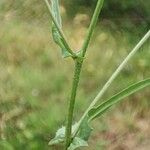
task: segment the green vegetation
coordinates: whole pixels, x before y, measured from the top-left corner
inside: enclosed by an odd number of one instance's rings
[[[105,2],[102,13],[101,14],[101,19],[104,19],[112,23],[110,25],[109,23],[109,28],[114,26],[114,24],[118,27],[133,31],[132,27],[135,26],[139,29],[135,31],[137,32],[141,27],[143,30],[149,28],[150,21],[150,8],[149,10],[150,1],[148,0],[143,0],[145,1],[139,0],[128,1],[124,0],[120,1],[120,0],[110,0]],[[69,0],[64,0],[64,1],[66,5],[67,11],[70,17],[72,17],[76,15],[74,14],[81,13],[89,13],[89,11],[91,15],[91,11],[87,10],[87,8],[91,10],[92,10],[95,8],[97,0],[75,0],[67,1]]]
[[[88,29],[87,34],[80,50],[77,52],[72,51],[67,42],[63,33],[61,21],[61,16],[59,8],[59,0],[52,0],[49,4],[49,0],[45,0],[45,2],[49,10],[52,21],[52,32],[53,38],[55,42],[62,50],[62,54],[64,58],[67,57],[72,57],[72,58],[74,62],[74,75],[72,83],[71,95],[69,101],[69,105],[67,119],[67,124],[61,128],[57,130],[56,135],[49,143],[51,145],[55,145],[60,144],[65,142],[65,150],[74,150],[80,147],[87,146],[89,146],[87,142],[90,136],[92,129],[89,125],[89,122],[94,119],[98,117],[108,110],[110,107],[125,98],[144,88],[149,86],[150,84],[150,78],[147,79],[135,84],[130,86],[112,97],[98,106],[97,107],[95,106],[100,99],[107,90],[111,84],[129,61],[150,37],[150,29],[144,36],[133,49],[119,66],[116,70],[104,85],[100,91],[97,95],[93,100],[81,118],[77,123],[73,125],[73,120],[75,104],[78,86],[81,72],[84,60],[85,60],[87,50],[97,22],[100,13],[103,5],[104,0],[98,0],[96,6],[95,10]]]
[[[23,149],[27,150],[32,149],[38,150],[45,149],[60,149],[60,147],[49,148],[47,144],[54,135],[54,131],[63,124],[65,124],[64,117],[62,114],[66,114],[67,98],[69,94],[69,87],[71,87],[71,83],[73,68],[72,69],[73,64],[71,59],[62,60],[60,54],[49,35],[49,30],[48,23],[46,22],[39,23],[28,20],[28,22],[17,20],[19,19],[9,16],[0,22],[0,66],[1,70],[0,75],[0,122],[1,126],[0,133],[1,138],[0,143],[0,149]],[[73,119],[77,121],[85,109],[89,104],[96,93],[100,86],[102,86],[117,66],[129,52],[128,50],[132,48],[141,38],[135,34],[133,35],[125,31],[119,32],[109,31],[104,27],[102,26],[97,28],[89,49],[91,49],[88,53],[82,73],[82,78],[77,98],[75,109],[76,114]],[[130,132],[138,136],[132,138],[136,145],[143,146],[148,136],[149,128],[145,130],[149,117],[149,89],[147,89],[142,92],[134,95],[127,101],[121,104],[110,113],[113,115],[109,116],[110,112],[103,118],[93,123],[94,126],[98,132],[94,133],[90,141],[95,146],[94,149],[104,148],[111,146],[113,147],[115,144],[111,144],[111,141],[115,140],[115,136],[123,136],[123,132],[130,136]],[[129,64],[125,68],[112,85],[109,90],[104,96],[105,99],[116,93],[130,84],[149,77],[150,60],[149,43],[146,43]],[[78,37],[79,33],[84,32],[85,27],[79,27],[75,25],[71,26],[65,23],[66,28],[65,32],[73,48],[78,48],[77,42],[79,44],[83,37]],[[117,141],[115,145],[119,147],[122,144]],[[138,123],[144,123],[144,128]],[[126,135],[125,140],[131,140]],[[110,131],[115,131],[116,131],[115,135]],[[35,18],[32,14],[30,18]],[[48,19],[48,14],[44,16]],[[89,149],[93,149],[92,145]],[[112,66],[109,65],[111,61]]]

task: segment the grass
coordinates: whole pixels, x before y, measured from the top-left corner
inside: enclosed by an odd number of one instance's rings
[[[34,24],[21,23],[13,21],[6,22],[1,22],[0,27],[0,111],[0,118],[4,125],[1,129],[0,133],[1,137],[0,146],[3,145],[6,149],[20,149],[24,146],[24,149],[48,149],[47,142],[53,137],[55,129],[57,129],[56,124],[59,125],[64,124],[64,118],[61,114],[66,114],[67,95],[69,96],[68,87],[71,87],[71,81],[73,69],[71,66],[73,65],[71,59],[62,60],[58,49],[52,41],[47,26]],[[116,66],[126,55],[128,50],[135,45],[138,38],[125,32],[115,34],[102,27],[98,28],[93,41],[98,41],[90,46],[91,51],[87,52],[91,57],[87,56],[82,73],[82,79],[80,86],[79,94],[77,97],[77,104],[75,111],[79,114],[83,113],[83,111],[89,104],[91,99],[107,79],[112,73]],[[99,132],[92,138],[91,142],[95,142],[94,139],[106,137],[102,143],[103,147],[107,148],[111,145],[111,141],[116,139],[105,134],[112,134],[113,130],[117,131],[115,136],[122,135],[118,132],[126,133],[127,138],[131,133],[130,128],[134,128],[138,136],[133,138],[139,144],[143,143],[138,139],[146,139],[148,135],[143,135],[142,132],[146,133],[145,129],[137,127],[139,120],[147,124],[149,108],[150,104],[148,98],[150,97],[148,89],[131,97],[132,101],[127,101],[119,106],[121,107],[116,110],[112,110],[113,116],[100,119],[104,122],[104,126],[100,127],[98,123],[94,123]],[[147,43],[124,70],[115,81],[110,89],[110,91],[105,94],[105,98],[109,97],[114,92],[116,92],[130,83],[145,78],[149,76],[150,58],[149,51],[150,45]],[[84,32],[85,27],[72,29],[71,27],[67,26],[66,34],[71,38],[71,46],[76,47],[76,42],[82,41],[82,36],[77,39],[78,33]],[[116,143],[117,146],[124,146],[120,143]],[[79,119],[80,115],[76,115],[75,118]],[[9,119],[5,122],[6,115]],[[120,124],[114,121],[119,120]],[[75,36],[70,36],[71,32]],[[110,61],[113,66],[110,67]],[[97,147],[99,150],[99,146],[97,142]],[[134,116],[130,116],[130,114],[134,114]],[[117,82],[120,82],[119,87]],[[106,128],[103,127],[107,124]],[[126,121],[126,123],[121,123]],[[109,126],[110,123],[112,127]]]

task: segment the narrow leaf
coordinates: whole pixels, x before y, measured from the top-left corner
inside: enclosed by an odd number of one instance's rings
[[[62,56],[65,57],[63,58],[68,57],[72,55],[69,53],[65,43],[65,41],[63,41],[63,39],[59,33],[57,28],[53,22],[52,25],[52,32],[53,38],[56,44],[58,44],[62,51]],[[52,6],[52,10],[53,16],[54,16],[56,21],[59,26],[60,29],[62,29],[62,24],[60,12],[59,7],[59,0],[52,0],[51,2]]]
[[[52,11],[53,15],[55,18],[60,28],[62,28],[61,18],[59,6],[59,0],[51,0],[52,7]]]
[[[115,95],[109,99],[98,106],[94,108],[90,109],[90,110],[87,115],[82,122],[82,123],[79,127],[78,133],[77,136],[78,137],[83,140],[86,141],[88,141],[88,139],[92,131],[92,129],[89,125],[89,122],[94,119],[100,116],[105,112],[112,106],[118,102],[119,102],[125,98],[126,97],[131,95],[132,94],[133,94],[138,91],[143,89],[144,88],[148,86],[150,86],[150,79],[145,79],[147,80],[144,80],[132,85],[127,88],[123,90],[119,93]]]
[[[60,49],[61,48],[63,58],[65,58],[71,56],[71,55],[68,51],[68,50],[65,45],[65,44],[58,31],[54,24],[52,24],[52,32],[53,38],[56,44],[59,45]]]
[[[89,118],[89,120],[92,120],[100,116],[101,115],[113,105],[119,102],[125,98],[138,91],[143,89],[144,88],[148,86],[150,86],[150,79],[145,79],[147,80],[144,80],[130,86],[119,93],[115,95],[108,100],[104,102],[98,106],[94,108],[91,109],[88,114]]]

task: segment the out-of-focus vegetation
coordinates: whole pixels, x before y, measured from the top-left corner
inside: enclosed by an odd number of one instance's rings
[[[138,33],[139,29],[143,29],[145,31],[150,25],[150,11],[149,7],[150,5],[150,1],[148,0],[135,0],[129,1],[125,0],[119,1],[121,0],[110,0],[105,2],[103,10],[101,16],[102,19],[105,20],[105,25],[108,25],[109,27],[114,28],[114,26],[127,29],[133,31],[132,26],[136,26],[137,29],[133,29]],[[0,17],[1,17],[7,13],[8,14],[10,13],[17,17],[28,20],[35,20],[43,18],[42,20],[45,20],[45,16],[47,16],[46,7],[42,6],[45,4],[44,3],[43,1],[35,0],[25,0],[27,1],[21,0],[1,0],[0,3],[0,9],[1,13]],[[62,4],[65,4],[67,15],[68,16],[72,18],[73,17],[77,14],[82,13],[87,14],[91,16],[92,12],[95,7],[97,0],[61,0]]]
[[[0,94],[0,149],[9,150],[35,150],[60,149],[59,147],[55,148],[49,148],[47,144],[50,139],[54,136],[55,131],[60,125],[65,123],[64,117],[66,112],[67,100],[70,91],[73,68],[71,66],[73,65],[70,59],[63,60],[60,52],[53,42],[50,33],[50,25],[48,12],[43,2],[36,0],[8,0],[1,0],[0,5]],[[103,13],[103,18],[100,24],[96,27],[95,37],[92,41],[88,53],[87,59],[83,70],[77,99],[75,119],[78,119],[83,111],[100,88],[105,82],[114,70],[129,51],[137,42],[147,29],[149,25],[149,12],[148,5],[149,1],[138,1],[142,5],[133,4],[130,1],[122,3],[117,0],[119,6],[108,5],[106,1]],[[148,150],[150,146],[148,140],[150,136],[149,133],[150,129],[149,124],[150,103],[149,98],[150,96],[149,88],[131,97],[126,102],[121,104],[110,113],[107,113],[106,118],[103,118],[93,124],[99,132],[94,133],[89,142],[94,143],[95,147],[90,147],[89,150],[104,148],[113,150],[120,149],[141,149]],[[89,21],[89,17],[84,13],[92,14],[92,9],[94,2],[90,4],[91,1],[83,1],[84,3],[77,5],[78,1],[68,0],[68,2],[74,2],[74,4],[66,4],[67,11],[63,6],[62,11],[65,20],[64,25],[66,34],[73,48],[78,50],[82,44],[87,28]],[[150,45],[148,41],[138,54],[134,58],[115,81],[112,86],[106,94],[105,98],[125,87],[130,83],[150,76]],[[138,26],[138,32],[129,32],[117,26],[117,22],[114,22],[117,15],[122,18],[129,16],[131,8],[142,10],[142,24],[131,24],[130,19],[121,19],[122,25],[129,24],[130,30]],[[66,12],[72,10],[74,10],[74,18],[68,21]],[[114,9],[110,11],[110,6]],[[110,29],[108,26],[115,27]]]
[[[123,17],[123,15],[131,17],[139,17],[148,21],[149,13],[149,1],[147,0],[144,1],[140,0],[129,1],[123,0],[122,1],[116,0],[108,0],[110,1],[106,1],[104,5],[103,12],[106,12],[102,14],[105,17],[113,18],[118,17]],[[95,8],[95,7],[97,0],[73,0],[71,1],[63,0],[65,4],[68,8],[67,11],[72,13],[68,15],[75,15],[76,13],[83,12],[85,11],[87,7],[90,8]],[[84,7],[85,9],[85,10],[83,9]],[[72,9],[73,8],[75,9]]]
[[[135,32],[139,34],[141,30],[144,32],[149,28],[150,24],[150,11],[149,7],[150,5],[150,1],[148,0],[134,0],[130,1],[124,0],[110,0],[105,2],[103,10],[101,15],[101,19],[103,20],[104,25],[115,30],[117,28],[121,29],[125,29],[131,32]],[[0,18],[7,14],[8,15],[12,15],[19,18],[19,19],[23,19],[35,21],[40,20],[44,21],[44,20],[48,19],[47,16],[46,8],[43,1],[35,0],[25,0],[27,1],[21,0],[1,0],[0,3],[0,12],[1,10]],[[91,16],[93,10],[94,10],[97,0],[61,0],[62,4],[65,4],[67,15],[67,16],[72,18],[76,16],[76,14],[81,14],[81,13],[90,15]]]
[[[138,32],[139,28],[142,29],[144,29],[149,28],[150,24],[150,11],[149,7],[150,5],[150,1],[148,0],[134,0],[130,1],[124,0],[109,0],[104,3],[104,5],[103,10],[101,14],[101,18],[105,20],[108,26],[113,28],[114,26],[114,25],[120,28],[128,29],[129,30],[134,31],[133,30],[130,29],[134,26],[136,26],[137,29],[135,31]],[[91,12],[95,7],[97,0],[75,0],[67,1],[69,0],[64,0],[64,2],[66,5],[67,11],[70,17],[72,17],[78,13],[83,13],[90,14],[91,16]]]

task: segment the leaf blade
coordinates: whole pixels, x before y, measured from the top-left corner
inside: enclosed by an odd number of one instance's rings
[[[52,11],[54,18],[55,16],[56,21],[61,29],[62,27],[62,22],[60,13],[59,4],[59,0],[51,0],[52,7]]]
[[[65,58],[71,56],[71,55],[68,51],[68,47],[66,47],[65,41],[63,39],[59,33],[59,32],[55,24],[53,22],[52,25],[52,34],[54,41],[61,49],[63,58]],[[52,13],[60,29],[62,29],[62,22],[60,13],[59,4],[59,0],[52,0],[51,3],[52,9]]]
[[[50,15],[52,19],[52,35],[54,35],[53,38],[55,43],[62,49],[63,57],[67,57],[71,56],[72,57],[76,57],[76,55],[72,50],[69,45],[62,30],[61,17],[59,7],[59,0],[55,1],[56,0],[51,0],[51,6],[48,0],[44,0],[47,6],[50,13]]]
[[[88,122],[88,116],[87,116],[82,123],[80,127],[80,129],[77,135],[77,136],[86,141],[88,141],[89,138],[93,129],[91,128]]]
[[[57,130],[54,138],[51,140],[49,140],[51,141],[47,144],[51,146],[54,145],[60,144],[64,142],[65,140],[65,131],[66,129],[65,128],[67,127],[63,126]],[[72,127],[72,131],[73,133],[76,128],[78,124],[76,122]]]
[[[89,110],[88,114],[89,120],[92,120],[100,116],[101,115],[110,108],[110,107],[124,99],[126,97],[131,95],[132,94],[133,94],[138,91],[143,89],[144,88],[148,86],[150,86],[150,78],[145,80],[144,80],[134,84],[128,87],[120,92],[113,96],[109,99],[104,102],[98,106]]]

